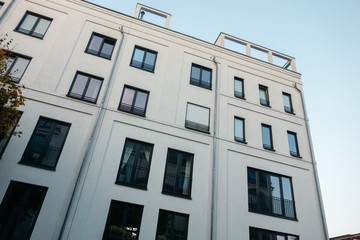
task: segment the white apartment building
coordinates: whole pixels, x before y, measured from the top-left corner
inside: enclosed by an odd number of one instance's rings
[[[0,239],[65,239],[216,240],[323,240],[328,238],[310,135],[303,101],[301,75],[296,71],[295,58],[224,33],[212,44],[169,29],[170,14],[139,4],[133,17],[80,0],[0,0],[0,34],[13,39],[12,59],[9,63],[9,73],[14,81],[25,86],[26,105],[19,109],[22,113],[17,130],[24,132],[20,138],[10,137],[0,143]],[[165,18],[163,27],[142,20],[143,12]],[[237,44],[243,51],[238,52],[225,48],[228,43]],[[262,55],[263,59],[254,58],[255,54]]]

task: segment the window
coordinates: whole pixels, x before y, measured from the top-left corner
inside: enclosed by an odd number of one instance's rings
[[[191,194],[192,176],[193,154],[180,151],[172,149],[168,149],[167,159],[165,171],[164,181],[162,193],[167,194],[178,196],[181,197],[190,198]]]
[[[25,240],[30,238],[43,202],[47,191],[46,187],[39,186],[13,181],[11,181],[2,202],[0,206],[0,239],[10,239]]]
[[[259,86],[259,94],[260,104],[266,106],[270,107],[270,105],[268,93],[268,88],[266,86],[260,85]]]
[[[242,143],[246,143],[245,136],[245,120],[243,118],[235,117],[234,120],[234,135],[235,141],[242,142]]]
[[[171,240],[187,240],[188,225],[189,215],[180,213],[172,212],[160,209],[159,214],[158,223],[157,227],[156,240],[164,240],[162,239]]]
[[[196,64],[192,64],[190,80],[190,84],[198,86],[203,88],[210,89],[211,89],[211,80],[212,70],[208,68]]]
[[[43,38],[52,20],[52,19],[34,13],[28,12],[26,12],[24,16],[15,30],[19,32],[39,38]]]
[[[244,92],[244,83],[243,79],[235,77],[234,78],[234,96],[242,99],[245,99]]]
[[[296,133],[288,131],[287,133],[288,137],[288,141],[289,145],[290,155],[296,157],[300,157],[298,146],[297,138]]]
[[[37,167],[51,170],[55,170],[56,165],[59,158],[67,136],[70,126],[70,124],[46,118],[40,117],[33,133],[22,157],[20,163]]]
[[[20,81],[30,62],[31,58],[19,55],[11,55],[8,57],[9,58],[4,60],[7,70],[5,74],[3,75],[8,75],[10,76],[12,81],[17,83],[20,82]]]
[[[154,72],[155,65],[157,56],[157,52],[144,48],[137,46],[135,46],[131,62],[131,66],[142,69],[147,71]]]
[[[0,9],[3,7],[4,3],[2,2],[0,2]]]
[[[263,214],[292,219],[296,218],[295,208],[293,198],[292,185],[291,178],[272,173],[250,168],[248,168],[248,195],[249,211]]]
[[[284,108],[285,112],[293,114],[294,113],[293,110],[291,98],[291,95],[287,93],[283,92],[283,98]]]
[[[273,145],[272,139],[272,135],[271,126],[264,124],[262,124],[262,136],[263,148],[270,150],[274,150]]]
[[[22,112],[19,112],[19,115],[15,117],[14,115],[9,118],[11,119],[15,119],[16,124],[15,125],[11,125],[8,130],[6,136],[2,137],[1,135],[0,146],[0,160],[2,156],[8,143],[9,142],[12,135],[16,127],[16,125],[20,119]]]
[[[208,108],[188,103],[187,106],[187,111],[186,116],[185,127],[191,129],[207,133],[209,133],[209,125],[210,109]]]
[[[105,58],[110,59],[113,51],[116,40],[96,33],[93,33],[91,37],[85,52],[98,56]]]
[[[294,235],[290,235],[285,233],[281,233],[267,230],[250,227],[250,240],[292,240],[299,240],[299,237]]]
[[[139,240],[139,235],[141,222],[143,209],[143,206],[129,203],[112,200],[109,209],[107,221],[105,227],[103,236],[102,240],[117,240],[115,239],[124,240]]]
[[[126,139],[123,152],[119,170],[117,178],[116,183],[141,188],[146,188],[149,174],[152,154],[153,148],[153,144],[138,141],[130,139]]]
[[[119,107],[118,109],[124,111],[143,116],[145,116],[146,109],[149,93],[149,92],[128,86],[124,86],[124,87]]]
[[[75,76],[69,91],[68,96],[89,102],[94,103],[96,103],[102,85],[103,79],[85,73],[79,72],[77,72]]]

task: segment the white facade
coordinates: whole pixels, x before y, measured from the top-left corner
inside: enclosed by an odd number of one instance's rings
[[[251,44],[239,39],[240,43],[247,44],[247,54],[240,54],[224,48],[224,34],[220,35],[215,45],[79,0],[39,0],[35,1],[17,0],[5,0],[0,12],[0,35],[7,33],[14,41],[14,53],[32,58],[20,81],[25,87],[26,105],[19,110],[23,111],[18,130],[23,131],[21,138],[12,137],[5,149],[0,160],[0,199],[3,207],[8,206],[9,184],[13,181],[46,187],[47,191],[29,239],[102,239],[107,221],[111,199],[143,206],[138,240],[156,239],[159,213],[160,209],[188,215],[187,239],[249,239],[249,228],[257,228],[285,234],[289,240],[294,236],[303,240],[326,239],[326,225],[322,216],[314,168],[301,95],[294,85],[301,90],[300,74],[296,72],[294,59],[268,49],[252,44],[268,53],[270,63],[250,57]],[[291,218],[268,213],[257,213],[249,210],[248,185],[248,168],[290,178],[296,216]],[[24,164],[22,158],[40,116],[71,124],[56,166],[50,170]],[[116,184],[126,139],[133,139],[153,145],[151,161],[146,188],[142,189]],[[191,193],[187,198],[162,193],[166,163],[169,148],[193,154]],[[96,102],[92,103],[68,96],[77,71],[102,79],[102,84]],[[129,86],[149,93],[144,116],[118,110],[125,86]],[[26,13],[49,18],[51,22],[42,39],[27,33],[22,33],[18,27]],[[100,34],[116,41],[110,59],[87,53],[89,42],[93,33]],[[156,52],[155,71],[147,71],[131,66],[135,46]],[[200,119],[202,124],[206,123],[206,117],[187,114],[188,104],[204,107],[203,112],[209,112],[209,133],[185,128],[185,120]],[[190,84],[192,64],[211,70],[211,89]],[[234,141],[234,117],[244,118],[246,143]],[[274,151],[264,149],[262,138],[262,123],[271,126]],[[295,133],[301,158],[289,155],[288,131]],[[272,54],[290,59],[292,71],[272,64]],[[234,76],[243,79],[245,100],[234,96]],[[271,107],[260,105],[259,100],[259,85],[266,86]],[[283,92],[291,95],[293,115],[284,111]],[[0,214],[5,211],[0,207]]]

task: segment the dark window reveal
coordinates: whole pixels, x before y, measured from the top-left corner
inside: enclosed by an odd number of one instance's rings
[[[10,76],[12,81],[18,83],[21,79],[27,68],[31,60],[31,58],[16,54],[11,54],[8,58],[3,60],[3,62],[6,66],[6,70],[7,69],[5,73],[2,73],[3,76],[8,75]]]
[[[270,150],[274,150],[273,146],[272,137],[272,133],[271,126],[264,124],[262,124],[262,136],[263,148]]]
[[[150,92],[142,90],[132,87],[128,86],[124,86],[124,88],[119,107],[118,109],[124,111],[132,113],[138,115],[145,116],[146,109],[149,93]]]
[[[259,94],[260,104],[266,106],[268,106],[269,108],[270,105],[268,91],[268,87],[261,85],[259,85]]]
[[[235,141],[242,142],[242,143],[246,143],[245,136],[245,120],[243,118],[235,117],[234,120],[234,137]]]
[[[185,122],[185,127],[191,129],[196,130],[202,132],[209,133],[210,109],[208,108],[193,104],[189,103],[187,105],[186,119]]]
[[[283,92],[283,98],[284,108],[285,112],[293,114],[294,113],[292,105],[291,96],[290,94]]]
[[[135,46],[131,62],[131,66],[142,69],[147,71],[154,72],[155,65],[157,56],[157,52],[144,48],[137,46]]]
[[[238,98],[244,99],[245,98],[244,91],[244,80],[240,78],[236,77],[234,77],[234,96]]]
[[[93,33],[86,49],[86,52],[94,55],[109,59],[111,59],[111,58],[116,40],[96,33]]]
[[[297,137],[296,133],[288,131],[287,134],[288,135],[288,139],[290,155],[296,157],[300,157],[299,149],[298,146]]]
[[[15,30],[22,33],[35,37],[40,38],[42,39],[44,36],[52,20],[50,18],[33,13],[29,12],[26,12],[26,13]]]
[[[77,72],[75,76],[69,91],[68,96],[89,102],[94,103],[96,103],[103,81],[103,79],[98,77],[93,76],[85,73],[79,72]]]
[[[211,89],[211,80],[212,70],[208,68],[196,64],[192,64],[191,71],[190,82],[193,86],[194,85],[208,89]]]
[[[156,240],[187,240],[188,228],[189,215],[180,213],[172,212],[164,210],[160,210],[159,213],[158,223],[157,227]]]

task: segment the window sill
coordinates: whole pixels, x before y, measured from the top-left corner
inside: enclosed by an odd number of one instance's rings
[[[245,139],[243,140],[238,139],[235,137],[234,139],[235,141],[240,143],[247,144],[246,140]]]
[[[271,104],[264,104],[260,103],[260,105],[270,108],[273,108],[269,105]]]
[[[296,115],[293,111],[289,112],[291,111],[286,111],[285,109],[285,112],[289,114]]]
[[[29,36],[42,40],[43,40],[43,39],[45,35],[41,37],[36,36],[26,33],[19,31],[16,29],[14,29],[15,32]]]
[[[147,189],[148,191],[147,186],[140,186],[133,184],[129,184],[117,181],[114,183],[117,185],[119,185],[127,187],[134,188],[147,191]]]
[[[38,168],[46,170],[54,171],[56,170],[55,167],[52,167],[41,165],[35,163],[20,161],[19,160],[18,164],[29,166]]]
[[[299,155],[295,155],[291,154],[289,155],[296,158],[302,159],[303,158]]]
[[[192,200],[191,196],[188,196],[174,193],[170,192],[162,191],[162,194],[171,196],[176,197],[182,198],[190,200]]]
[[[267,150],[274,152],[277,151],[273,148],[270,148],[263,146],[264,149]]]

